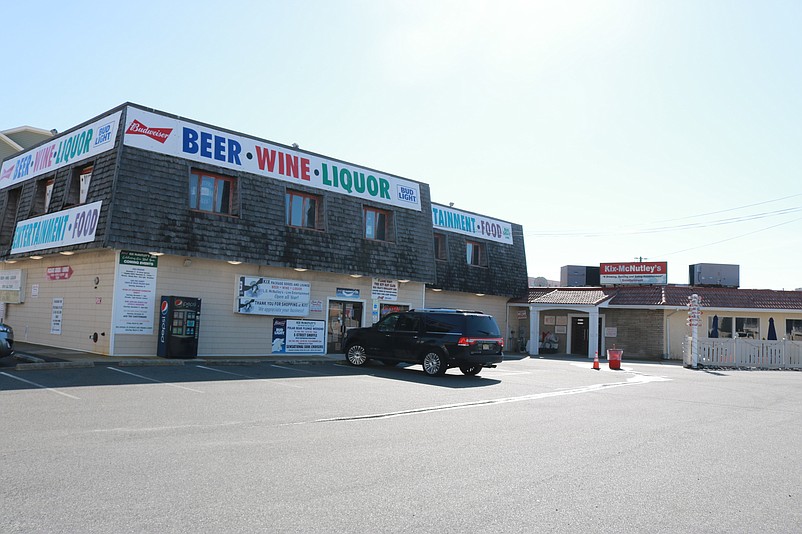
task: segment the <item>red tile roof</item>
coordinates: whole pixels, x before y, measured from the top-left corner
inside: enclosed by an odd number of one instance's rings
[[[788,291],[711,287],[665,285],[667,286],[639,286],[607,288],[530,288],[528,302],[532,304],[554,304],[597,305],[609,300],[609,307],[623,306],[642,307],[685,307],[688,303],[688,297],[694,293],[700,295],[702,307],[719,308],[781,310],[802,310],[802,291]]]

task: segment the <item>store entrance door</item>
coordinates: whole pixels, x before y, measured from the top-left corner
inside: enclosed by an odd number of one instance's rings
[[[571,326],[571,354],[586,356],[593,356],[589,352],[589,317],[572,317]],[[597,352],[601,355],[602,347],[603,324],[602,317],[599,317],[599,323],[598,330],[599,331]]]
[[[572,317],[571,330],[571,353],[577,355],[588,355],[588,340],[589,336],[588,317]]]
[[[342,341],[348,329],[359,327],[362,325],[363,308],[363,303],[350,301],[341,301],[333,300],[329,302],[328,321],[327,330],[328,328],[327,353],[339,353],[343,352]]]

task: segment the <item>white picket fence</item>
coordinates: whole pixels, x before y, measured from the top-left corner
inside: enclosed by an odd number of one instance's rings
[[[720,339],[702,338],[697,340],[698,350],[698,366],[773,369],[795,369],[802,370],[802,342],[798,341],[779,340],[773,341],[741,338],[729,339]],[[688,366],[692,365],[691,338],[687,337],[683,345],[684,363]]]

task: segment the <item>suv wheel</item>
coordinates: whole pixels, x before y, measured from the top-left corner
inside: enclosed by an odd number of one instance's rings
[[[473,376],[478,375],[482,369],[482,365],[475,365],[471,366],[460,366],[461,372],[466,375]]]
[[[346,352],[346,358],[348,362],[352,365],[356,366],[360,366],[364,365],[367,361],[367,354],[366,349],[362,346],[358,344],[353,345],[349,346]]]
[[[439,352],[433,350],[425,353],[422,364],[426,374],[433,376],[443,375],[447,369],[447,365],[443,357]]]

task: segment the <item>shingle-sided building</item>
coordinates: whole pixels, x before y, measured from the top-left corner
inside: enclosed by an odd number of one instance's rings
[[[5,318],[21,340],[112,355],[155,355],[162,337],[195,337],[198,355],[250,355],[337,352],[346,329],[371,323],[388,311],[429,306],[470,307],[495,312],[504,328],[508,298],[526,295],[526,269],[521,226],[432,204],[427,184],[136,105],[126,104],[4,160],[0,172],[0,257],[4,260],[0,293]],[[168,295],[185,304],[199,298],[201,310],[183,311]],[[447,246],[446,256],[436,255],[436,246]]]

